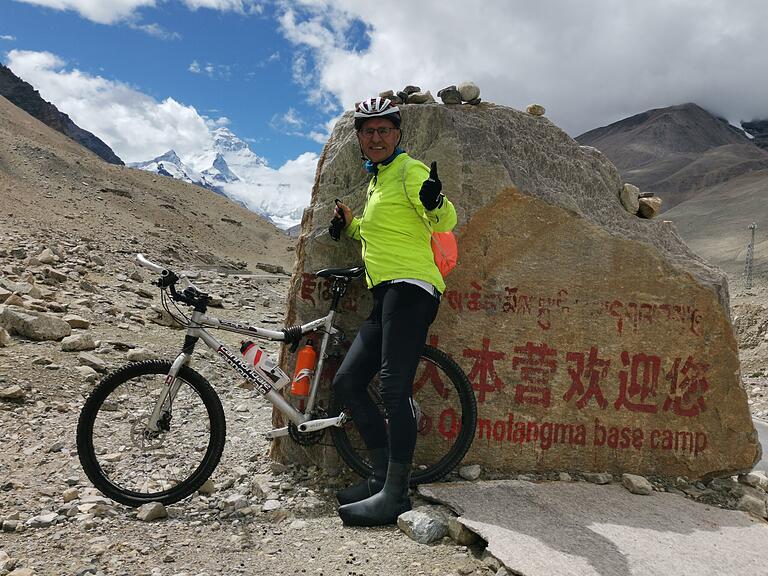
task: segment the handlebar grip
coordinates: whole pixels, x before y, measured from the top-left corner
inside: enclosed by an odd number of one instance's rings
[[[139,265],[155,272],[159,273],[164,276],[170,272],[167,269],[146,259],[143,254],[139,253],[136,256],[135,260]]]

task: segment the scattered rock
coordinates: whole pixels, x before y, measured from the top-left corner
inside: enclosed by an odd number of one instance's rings
[[[66,336],[61,342],[61,350],[66,352],[75,351],[81,351],[92,350],[97,347],[95,342],[91,335],[87,334],[75,334],[77,335]]]
[[[611,483],[613,479],[611,473],[584,473],[583,475],[585,479],[589,482],[600,485],[607,484]]]
[[[74,488],[69,488],[63,492],[62,496],[65,503],[67,503],[77,499],[79,497],[79,493],[78,489],[73,487]]]
[[[157,358],[157,355],[143,348],[137,348],[129,350],[127,354],[128,361],[133,362],[140,362]]]
[[[25,396],[24,390],[18,385],[13,385],[0,390],[0,400],[7,400],[20,401],[24,400]]]
[[[737,504],[737,509],[741,510],[760,518],[768,518],[768,511],[766,508],[766,501],[753,495],[745,494],[739,500]]]
[[[74,329],[88,329],[90,326],[90,322],[80,316],[73,314],[68,314],[61,319],[66,322]]]
[[[38,312],[31,311],[5,304],[0,311],[0,327],[4,328],[11,334],[16,334],[37,341],[59,340],[71,334],[72,329],[70,325],[59,318]]]
[[[622,476],[622,485],[633,494],[648,495],[653,492],[653,486],[646,478],[642,476],[625,473]]]
[[[49,248],[45,248],[40,254],[35,257],[40,263],[45,264],[53,264],[57,259],[53,251]]]
[[[25,522],[26,525],[31,528],[45,528],[50,526],[55,523],[58,516],[58,514],[54,512],[48,511],[44,511],[40,514],[32,517]]]
[[[533,116],[539,117],[544,116],[545,112],[544,106],[537,104],[531,104],[526,107],[526,112]]]
[[[448,534],[456,544],[461,545],[469,546],[474,544],[480,540],[480,537],[474,532],[470,530],[455,517],[448,518]]]
[[[280,501],[273,499],[267,499],[262,506],[262,512],[270,512],[279,509],[281,505]]]
[[[428,544],[439,540],[448,534],[448,522],[445,513],[441,510],[435,507],[421,507],[401,514],[397,520],[397,524],[400,529],[413,540],[423,544]]]
[[[462,466],[459,470],[459,474],[462,478],[466,480],[473,481],[479,479],[481,473],[481,469],[480,465],[474,464],[476,465],[470,465]]]
[[[98,372],[102,372],[102,373],[107,371],[107,365],[105,361],[98,357],[92,354],[85,352],[81,352],[78,356],[78,360],[81,365],[88,366],[92,368]]]
[[[0,347],[5,347],[9,345],[11,340],[10,334],[4,328],[0,327]]]
[[[165,506],[159,502],[150,502],[139,507],[137,514],[137,518],[142,521],[149,522],[158,519],[167,517],[167,512]]]

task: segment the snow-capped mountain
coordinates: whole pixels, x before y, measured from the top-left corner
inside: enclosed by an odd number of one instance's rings
[[[247,144],[226,127],[220,127],[211,132],[212,140],[205,149],[185,156],[183,160],[172,150],[150,161],[133,163],[129,166],[163,174],[205,187],[224,195],[273,221],[278,227],[287,229],[301,221],[303,210],[309,202],[316,158],[314,153],[306,153],[277,169],[271,168],[266,160],[253,152]]]
[[[213,178],[199,172],[184,163],[174,150],[169,151],[149,161],[132,163],[128,164],[129,167],[136,168],[157,173],[161,175],[171,177],[208,188],[218,193],[223,194],[218,188]]]

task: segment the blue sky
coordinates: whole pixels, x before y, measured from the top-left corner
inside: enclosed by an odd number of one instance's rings
[[[192,10],[177,2],[169,2],[139,12],[138,21],[130,23],[104,24],[92,21],[71,10],[64,11],[8,0],[0,0],[0,34],[13,36],[16,40],[0,42],[0,50],[50,51],[66,62],[66,69],[76,68],[86,74],[125,83],[159,101],[169,97],[194,108],[201,114],[212,118],[227,117],[231,122],[230,129],[251,144],[255,152],[278,166],[306,151],[319,151],[323,145],[306,136],[314,131],[326,134],[325,124],[331,116],[327,109],[309,104],[301,88],[293,82],[292,46],[278,30],[275,22],[277,6],[265,6],[261,14],[244,15],[236,12],[206,9]],[[151,24],[163,31],[149,33],[139,27]],[[301,127],[291,122],[300,119]]]
[[[224,125],[249,144],[254,152],[268,161],[276,181],[292,183],[297,205],[307,205],[318,155],[337,117],[359,100],[413,83],[436,94],[440,88],[470,80],[480,85],[482,99],[523,110],[530,103],[544,104],[548,118],[573,136],[649,109],[694,102],[734,123],[768,117],[768,60],[764,56],[768,2],[761,0],[647,0],[638,3],[609,0],[486,0],[476,3],[454,0],[240,0],[0,0],[0,59],[78,123],[103,139],[127,161],[147,160],[174,147],[182,158],[193,156],[211,140],[211,131]]]

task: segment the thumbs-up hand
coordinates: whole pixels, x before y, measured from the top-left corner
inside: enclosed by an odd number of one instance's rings
[[[443,195],[441,194],[442,184],[438,176],[437,169],[437,161],[431,163],[429,178],[423,182],[419,195],[422,204],[426,210],[433,210],[442,204]]]

